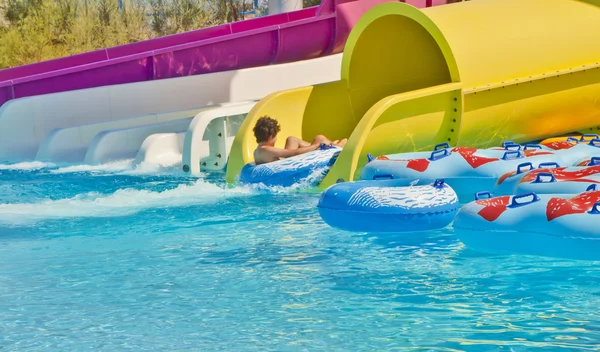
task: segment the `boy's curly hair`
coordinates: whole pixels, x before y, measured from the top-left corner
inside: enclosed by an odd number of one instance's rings
[[[275,137],[280,130],[280,126],[278,122],[274,119],[268,116],[263,116],[258,119],[254,128],[253,127],[254,134],[256,138],[257,143],[265,142],[271,137]]]

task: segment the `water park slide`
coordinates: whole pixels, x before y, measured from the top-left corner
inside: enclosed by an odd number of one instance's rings
[[[163,80],[102,87],[16,99],[6,103],[0,109],[0,160],[31,160],[37,155],[51,161],[83,161],[85,150],[94,137],[91,133],[61,140],[52,137],[63,133],[56,130],[102,124],[102,131],[118,128],[137,126],[150,123],[161,123],[169,119],[169,112],[198,109],[219,104],[259,99],[275,91],[335,80],[339,79],[341,55],[337,54],[315,59],[291,63]],[[50,154],[40,149],[41,144],[49,151],[53,150],[57,152]],[[54,143],[62,144],[59,148],[53,148]],[[93,128],[94,133],[100,133],[99,129]]]
[[[84,164],[97,164],[124,159],[135,158],[144,161],[158,157],[150,154],[169,154],[172,161],[174,156],[178,154],[177,163],[181,163],[184,140],[186,145],[185,150],[189,150],[192,157],[196,157],[194,168],[198,173],[201,162],[206,163],[209,168],[216,169],[221,169],[225,166],[231,143],[244,117],[256,103],[257,101],[228,103],[196,110],[190,111],[190,118],[180,118],[161,123],[145,124],[132,127],[105,129],[96,134],[86,150]],[[154,142],[164,144],[166,150],[161,150]],[[155,134],[162,134],[161,138],[150,138]],[[168,138],[177,138],[176,140],[165,143]],[[181,147],[179,141],[180,137],[174,135],[181,133]],[[191,136],[186,137],[186,129]],[[149,139],[155,142],[145,141]],[[171,149],[172,145],[177,148]]]
[[[202,109],[193,109],[161,114],[150,114],[133,118],[110,121],[78,126],[56,129],[49,132],[41,144],[36,155],[35,159],[43,161],[66,162],[83,162],[90,146],[99,134],[117,129],[125,129],[138,126],[162,124],[183,119],[188,119],[196,115]],[[117,143],[119,151],[114,150],[118,155],[122,155],[130,148],[126,148],[133,139],[124,139],[121,143]],[[139,147],[143,141],[143,138],[137,146]],[[133,153],[134,157],[137,150]],[[113,146],[117,146],[114,142]]]
[[[183,143],[181,147],[181,162],[183,171],[193,174],[198,174],[202,168],[212,170],[223,170],[226,166],[227,162],[233,140],[248,112],[256,105],[256,101],[250,103],[240,104],[222,109],[212,109],[203,111],[196,115],[189,125],[183,136]],[[139,152],[137,159],[140,159]]]
[[[228,87],[242,70],[235,70],[210,74],[213,81],[210,89],[202,90],[194,76],[183,77],[178,80],[164,79],[142,82],[136,84],[105,86],[87,90],[83,89],[66,92],[15,99],[0,107],[0,160],[20,160],[33,158],[37,153],[39,144],[52,129],[63,128],[140,116],[147,114],[156,114],[188,109],[192,109],[212,104],[259,98],[271,92],[258,85],[255,96],[235,96],[237,91],[243,90]],[[345,41],[346,35],[361,14],[382,0],[359,0],[346,2],[330,0],[325,0],[321,5],[319,18],[323,19],[325,13],[336,13],[334,53]],[[284,85],[272,90],[287,89],[305,84],[312,84],[330,81],[326,77],[330,72],[321,77],[319,73],[314,72],[304,77],[306,83],[280,82]],[[411,0],[416,6],[427,6],[436,5],[446,1]],[[286,30],[292,27],[277,26],[277,36],[288,37]],[[278,79],[283,81],[293,73],[287,72]],[[289,47],[280,42],[277,51]],[[311,37],[308,41],[313,42],[318,38]],[[265,81],[265,77],[258,77],[258,81]],[[51,74],[68,72],[59,70]],[[232,56],[239,58],[244,55],[240,54]],[[229,89],[229,98],[224,97]],[[293,50],[304,48],[304,44]],[[304,40],[310,38],[304,33]],[[132,55],[123,57],[131,59]],[[299,63],[313,60],[304,60]],[[38,75],[30,77],[42,77]]]
[[[120,160],[136,158],[145,142],[150,136],[158,134],[181,133],[188,127],[193,118],[189,117],[165,122],[134,127],[109,130],[102,131],[96,135],[90,144],[86,152],[84,160],[84,164],[91,165],[107,163]],[[181,157],[178,158],[180,163]]]
[[[162,167],[177,166],[181,163],[181,156],[183,152],[183,148],[185,136],[185,132],[181,132],[177,133],[159,133],[153,134],[146,138],[139,149],[134,162],[135,165],[144,164]],[[203,149],[209,146],[202,145]]]
[[[305,60],[341,52],[349,31],[355,21],[366,9],[385,0],[324,0],[320,6],[287,13],[272,15],[129,44],[0,71],[0,106],[9,100],[23,97],[119,84],[131,83],[225,71]],[[433,2],[429,0],[408,0],[417,6],[433,6]],[[446,0],[436,0],[436,4]]]
[[[374,155],[433,149],[434,144],[442,142],[479,147],[495,145],[506,139],[522,142],[540,139],[596,126],[600,120],[600,37],[600,4],[596,1],[564,0],[488,0],[464,2],[420,10],[402,3],[385,3],[372,8],[356,24],[347,41],[342,60],[341,80],[274,93],[261,100],[249,114],[238,132],[231,151],[227,173],[227,182],[235,182],[243,165],[252,160],[251,154],[256,145],[251,129],[258,117],[267,114],[276,117],[282,125],[282,135],[296,135],[309,139],[316,134],[322,133],[336,139],[349,137],[349,141],[321,186],[356,179],[367,160],[367,152]],[[556,26],[567,22],[570,26]]]

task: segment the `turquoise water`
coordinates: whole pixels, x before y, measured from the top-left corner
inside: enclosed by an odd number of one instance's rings
[[[124,163],[95,167],[80,166],[64,167],[40,162],[0,166],[0,351],[328,351],[465,350],[472,351],[511,350],[592,350],[600,348],[600,273],[598,263],[519,255],[493,255],[466,249],[453,235],[452,227],[427,233],[388,235],[354,234],[330,228],[322,222],[316,209],[319,195],[294,191],[224,187],[222,174],[198,179],[185,177],[172,170],[138,170]]]

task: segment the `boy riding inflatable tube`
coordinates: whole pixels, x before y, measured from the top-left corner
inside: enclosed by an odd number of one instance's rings
[[[321,145],[319,150],[314,151],[272,162],[256,165],[253,163],[249,163],[244,166],[240,174],[239,179],[239,184],[261,184],[271,187],[275,186],[288,187],[305,181],[311,185],[316,185],[320,183],[336,160],[342,148],[331,146]]]
[[[455,234],[467,247],[495,252],[530,254],[578,259],[595,260],[600,259],[600,201],[600,191],[591,190],[574,196],[556,195],[540,195],[529,193],[513,196],[504,196],[493,198],[486,192],[487,199],[483,199],[484,194],[478,194],[475,201],[462,207],[455,218],[454,225]]]
[[[383,180],[381,181],[362,181],[339,183],[330,187],[322,194],[318,204],[318,210],[323,220],[329,225],[343,230],[361,232],[402,232],[421,231],[442,228],[451,223],[459,207],[457,196],[453,189],[444,183],[444,180],[436,180],[432,185],[400,187],[401,182],[394,180]]]

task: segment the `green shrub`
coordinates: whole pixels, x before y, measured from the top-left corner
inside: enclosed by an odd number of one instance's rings
[[[4,22],[0,22],[0,68],[11,67],[133,42],[219,24],[237,19],[232,8],[237,8],[242,0],[180,0],[123,0],[121,9],[118,0],[8,0],[3,9]]]

